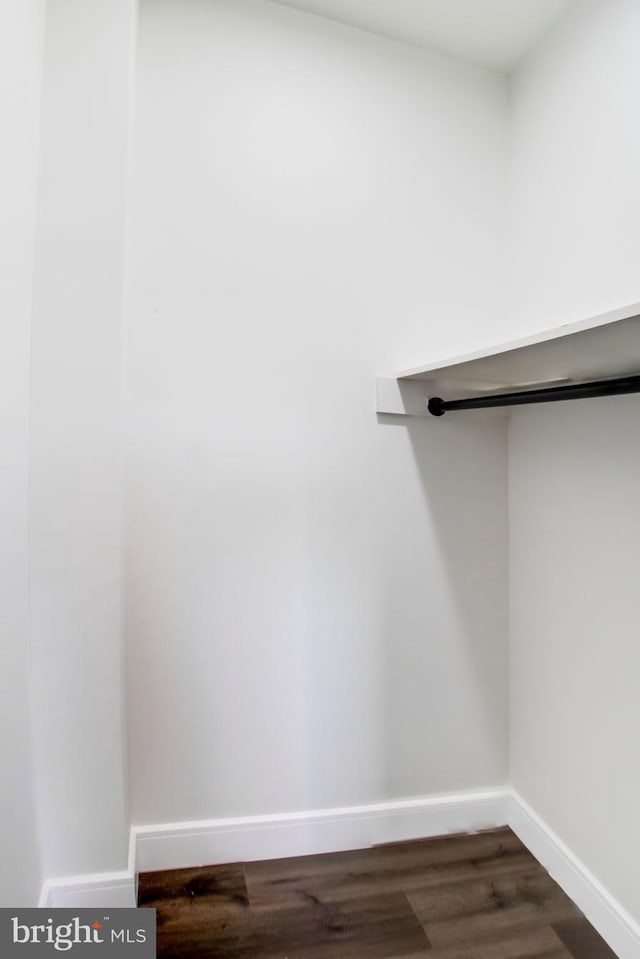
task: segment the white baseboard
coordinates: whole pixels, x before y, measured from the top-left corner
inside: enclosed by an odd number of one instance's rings
[[[135,908],[137,904],[136,840],[132,830],[130,832],[127,869],[119,872],[108,872],[97,874],[75,876],[45,880],[43,884],[38,904],[39,908]]]
[[[517,793],[512,792],[509,803],[508,823],[524,844],[580,909],[620,959],[640,959],[640,927],[586,867]]]
[[[501,789],[307,812],[131,827],[128,869],[120,872],[49,879],[44,882],[38,905],[42,908],[135,907],[137,900],[137,874],[141,872],[218,863],[284,857],[365,848],[373,844],[478,830],[506,824],[508,791]]]
[[[117,908],[121,907],[132,908],[136,906],[136,892],[134,875],[128,871],[97,874],[46,880],[43,886],[38,906],[45,908],[82,908],[86,907],[107,908]]]
[[[136,907],[138,872],[229,862],[246,861],[342,851],[384,843],[480,830],[508,824],[600,933],[620,959],[640,959],[640,927],[565,844],[516,793],[506,788],[315,811],[132,827],[127,871],[54,879],[44,882],[39,906],[51,908],[110,907]]]
[[[508,790],[498,789],[308,812],[132,827],[136,840],[136,865],[138,871],[151,871],[218,863],[280,858],[364,848],[375,844],[485,829],[507,824]]]

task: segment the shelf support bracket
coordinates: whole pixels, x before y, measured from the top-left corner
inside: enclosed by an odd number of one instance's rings
[[[395,415],[416,416],[429,416],[427,405],[429,397],[428,383],[421,381],[404,381],[389,377],[378,377],[376,381],[376,412]]]

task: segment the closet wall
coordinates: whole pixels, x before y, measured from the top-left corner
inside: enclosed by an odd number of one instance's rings
[[[127,861],[129,823],[126,803],[122,607],[122,507],[120,405],[121,387],[125,195],[129,114],[135,34],[136,0],[56,0],[48,5],[45,39],[31,357],[29,517],[30,617],[35,745],[43,863],[46,878],[125,869]]]
[[[41,882],[36,819],[29,690],[28,603],[28,520],[27,511],[29,380],[29,361],[34,238],[35,232],[37,157],[45,0],[6,0],[0,6],[0,112],[4,147],[0,153],[0,260],[2,267],[0,286],[1,345],[0,354],[0,508],[0,763],[3,778],[0,790],[0,820],[1,826],[0,903],[4,906],[37,902]]]
[[[520,411],[510,423],[510,476],[505,425],[481,418],[399,421],[373,415],[374,376],[640,300],[634,227],[639,222],[638,7],[634,0],[583,2],[510,79],[259,0],[142,0],[129,195],[125,195],[136,5],[133,0],[58,0],[50,5],[43,50],[44,6],[36,0],[7,0],[0,13],[0,100],[9,150],[2,154],[0,248],[7,267],[0,297],[7,348],[0,351],[1,509],[0,577],[3,642],[1,749],[3,769],[1,902],[35,903],[42,871],[52,877],[125,868],[128,824],[292,811],[499,785],[507,781],[507,501],[511,527],[511,779],[519,792],[634,915],[639,916],[633,801],[640,787],[635,756],[638,598],[633,565],[638,531],[636,397]],[[27,469],[30,473],[31,663],[27,638]],[[35,199],[42,59],[45,72],[37,219]],[[504,308],[505,234],[511,251],[512,306]],[[123,594],[130,718],[124,716]],[[125,728],[129,728],[129,787],[125,772]]]
[[[581,0],[509,79],[510,113],[510,235],[512,298],[510,309],[511,336],[554,327],[639,300],[637,224],[640,212],[638,165],[640,150],[640,119],[636,103],[640,69],[636,54],[639,34],[640,7],[635,0]]]
[[[513,413],[510,430],[511,688],[511,779],[515,788],[634,917],[640,916],[637,814],[640,772],[636,756],[640,709],[636,683],[640,670],[638,565],[640,461],[638,438],[638,396],[551,405]],[[638,225],[640,218],[640,115],[638,111],[640,7],[635,0],[606,0],[578,5],[575,12],[515,75],[511,84],[513,237],[516,256],[514,314],[522,331],[586,316],[640,299]]]
[[[141,5],[128,243],[128,279],[125,366],[127,605],[131,791],[134,823],[163,822],[330,807],[500,784],[506,780],[506,445],[503,424],[442,424],[374,417],[374,379],[421,356],[456,352],[505,333],[502,301],[506,98],[505,80],[491,73],[273,4],[248,0],[152,0]]]

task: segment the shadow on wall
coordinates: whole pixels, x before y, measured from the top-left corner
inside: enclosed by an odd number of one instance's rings
[[[380,416],[376,424],[365,401],[339,419],[323,398],[297,444],[285,430],[234,431],[225,448],[223,435],[198,428],[200,456],[191,458],[182,420],[137,444],[128,489],[127,611],[131,780],[134,815],[138,822],[165,822],[326,808],[503,784],[506,774],[506,428],[502,420],[450,418],[441,421]]]
[[[488,414],[464,414],[436,419],[378,414],[379,427],[406,435],[415,466],[415,474],[407,482],[418,486],[414,495],[421,497],[410,513],[387,503],[386,540],[393,559],[385,597],[388,614],[386,658],[386,728],[390,794],[434,793],[497,785],[507,780],[508,507],[507,492],[507,421]],[[411,776],[412,769],[423,769],[421,783]],[[414,596],[422,597],[417,608]]]

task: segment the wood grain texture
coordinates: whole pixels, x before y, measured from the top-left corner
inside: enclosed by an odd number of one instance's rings
[[[572,903],[509,829],[386,845],[351,852],[141,874],[139,880],[139,905],[158,909],[158,956],[174,959],[420,959],[615,959],[613,954]]]
[[[286,901],[293,906],[298,900],[298,889],[310,889],[319,895],[330,895],[332,899],[349,898],[370,895],[374,890],[406,892],[469,879],[471,875],[500,875],[530,867],[533,857],[510,830],[497,830],[490,833],[459,836],[383,845],[351,852],[250,863],[245,866],[249,894],[252,905],[259,906]]]
[[[589,957],[589,959],[616,959],[615,955],[608,945],[584,917],[580,917],[553,924],[554,931],[572,955]]]
[[[454,942],[476,941],[488,935],[509,934],[533,924],[546,925],[558,920],[577,917],[581,915],[576,907],[540,866],[533,865],[524,871],[504,877],[471,878],[434,889],[408,893],[409,901],[433,944],[444,945]]]
[[[437,947],[429,952],[430,959],[575,959],[548,925],[530,928],[520,929],[517,933],[498,938],[492,937],[474,942],[457,943],[443,947]],[[579,958],[586,959],[587,953]]]

